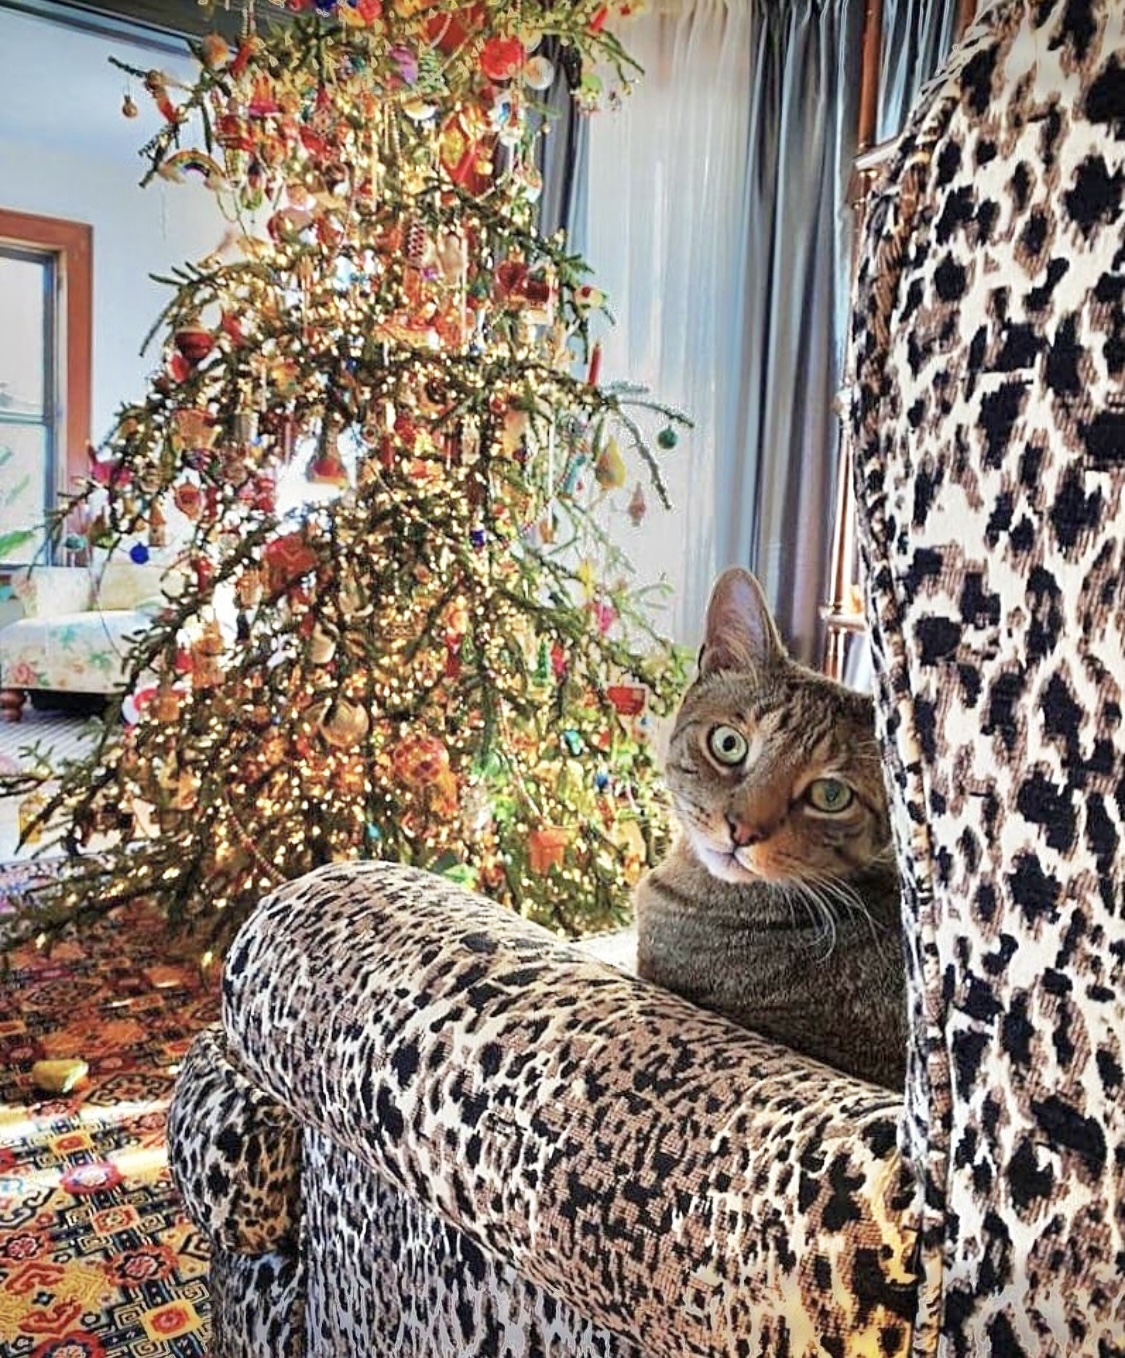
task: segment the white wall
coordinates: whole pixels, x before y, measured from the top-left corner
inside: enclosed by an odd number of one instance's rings
[[[225,227],[211,193],[200,183],[171,184],[159,179],[142,191],[137,185],[148,163],[136,152],[161,126],[160,116],[142,87],[108,64],[110,54],[136,67],[189,75],[193,65],[189,55],[181,59],[124,38],[105,39],[0,8],[0,207],[89,223],[94,232],[94,302],[92,439],[97,443],[109,432],[115,411],[123,401],[139,399],[145,392],[146,378],[159,361],[158,341],[142,358],[139,352],[142,340],[172,292],[152,282],[149,275],[207,254],[219,244]],[[125,119],[120,108],[128,84],[140,114],[135,120]]]

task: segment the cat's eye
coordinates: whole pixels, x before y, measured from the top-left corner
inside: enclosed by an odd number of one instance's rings
[[[829,814],[841,812],[849,807],[854,799],[854,793],[848,785],[839,779],[828,777],[813,780],[805,790],[805,799],[814,810]]]
[[[713,727],[708,735],[708,747],[713,757],[722,765],[732,767],[742,762],[747,755],[749,746],[745,736],[734,728],[724,725]]]

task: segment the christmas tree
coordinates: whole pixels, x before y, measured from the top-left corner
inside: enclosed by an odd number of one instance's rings
[[[203,175],[232,226],[222,250],[173,271],[171,299],[153,331],[163,351],[144,400],[124,407],[77,494],[53,522],[54,536],[101,567],[122,557],[166,564],[161,597],[128,657],[133,683],[105,714],[94,749],[43,789],[29,828],[65,852],[30,901],[23,925],[48,937],[141,896],[217,950],[262,894],[326,861],[384,857],[447,873],[551,926],[574,934],[621,919],[635,875],[663,849],[665,810],[644,723],[670,708],[683,678],[677,656],[651,629],[645,598],[596,510],[608,494],[626,498],[634,521],[644,514],[645,486],[663,497],[657,454],[674,446],[683,419],[634,388],[599,382],[596,329],[605,302],[559,232],[545,239],[536,226],[543,93],[559,70],[584,109],[637,74],[611,28],[623,6],[406,0],[290,1],[287,22],[263,24],[247,4],[241,41],[210,34],[194,46],[199,76],[189,87],[127,66],[160,111],[145,179]],[[288,510],[278,495],[296,468],[318,494]]]

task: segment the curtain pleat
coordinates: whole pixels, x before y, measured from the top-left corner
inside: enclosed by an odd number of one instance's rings
[[[737,395],[737,422],[724,454],[741,491],[720,507],[720,538],[727,560],[749,564],[761,578],[794,653],[809,661],[818,655],[839,436],[833,405],[841,371],[851,235],[846,193],[855,141],[862,9],[848,0],[793,0],[786,5],[757,0],[752,60],[751,115],[742,213],[746,242],[739,282],[743,319],[736,369],[742,376]]]
[[[795,655],[813,664],[820,661],[839,444],[835,399],[841,379],[851,273],[852,213],[847,198],[856,139],[864,5],[855,0],[660,0],[621,35],[646,72],[619,112],[589,117],[587,157],[569,220],[570,236],[609,293],[618,324],[605,340],[605,374],[643,384],[693,415],[696,427],[664,465],[676,510],[670,524],[653,509],[641,530],[614,525],[643,582],[664,577],[674,586],[666,624],[678,641],[697,644],[711,582],[728,563],[747,564],[760,576]],[[942,0],[884,0],[887,33],[881,77],[880,134],[897,129],[921,85],[935,73],[949,46],[955,6]]]
[[[939,70],[952,43],[957,6],[948,0],[884,0],[883,26],[884,34],[879,84],[876,141],[880,142],[896,136],[903,126],[906,113],[915,102],[923,86]]]

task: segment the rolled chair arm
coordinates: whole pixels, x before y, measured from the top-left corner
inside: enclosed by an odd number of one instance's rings
[[[231,1063],[222,1030],[214,1025],[197,1034],[180,1069],[167,1121],[169,1159],[175,1183],[190,1217],[204,1230],[214,1245],[231,1254],[255,1256],[273,1252],[294,1254],[300,1213],[300,1130],[296,1118]]]
[[[399,865],[333,865],[285,886],[264,901],[237,937],[228,957],[224,985],[225,1024],[236,1063],[303,1123],[318,1129],[531,1281],[654,1356],[769,1350],[900,1353],[908,1346],[917,1282],[912,1266],[919,1202],[895,1150],[899,1102],[885,1091],[838,1075],[581,954],[518,917],[441,879]]]

